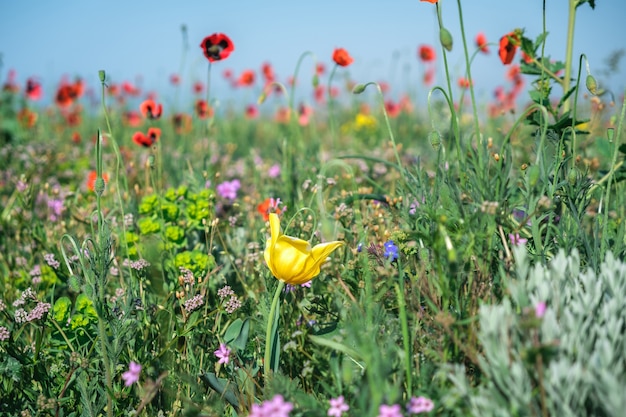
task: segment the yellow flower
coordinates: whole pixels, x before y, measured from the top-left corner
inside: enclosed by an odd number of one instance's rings
[[[270,221],[271,238],[267,243],[264,255],[267,265],[274,276],[278,279],[290,285],[298,285],[308,282],[319,274],[321,265],[325,262],[331,252],[343,245],[343,242],[335,241],[319,244],[312,248],[309,242],[294,237],[283,235],[280,229],[280,221],[277,213],[270,213],[269,221]]]

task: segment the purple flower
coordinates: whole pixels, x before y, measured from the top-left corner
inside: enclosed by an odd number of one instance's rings
[[[49,199],[47,202],[48,208],[50,209],[49,220],[52,221],[56,221],[62,215],[64,208],[64,200],[60,199]]]
[[[227,346],[226,344],[222,343],[221,343],[219,347],[216,351],[214,351],[215,356],[219,359],[218,364],[228,364],[230,360],[231,351]]]
[[[275,164],[271,166],[268,171],[268,176],[271,178],[277,178],[281,173],[281,168],[279,164]]]
[[[402,417],[401,409],[400,405],[395,404],[393,405],[386,405],[384,404],[379,407],[379,412],[378,417]]]
[[[122,373],[122,378],[125,382],[125,386],[130,386],[139,380],[139,378],[142,367],[141,365],[133,361],[131,361],[129,365],[129,371]]]
[[[391,261],[398,259],[398,248],[392,240],[391,240],[384,243],[384,251],[383,256]]]
[[[249,417],[289,417],[289,413],[293,408],[293,404],[284,401],[283,395],[275,395],[271,400],[265,401],[260,405],[256,404],[252,406],[252,411]]]
[[[540,302],[536,304],[535,309],[535,315],[537,318],[541,318],[545,315],[546,309],[547,307],[545,302]]]
[[[427,398],[421,396],[419,397],[412,397],[407,405],[407,411],[413,414],[418,414],[432,411],[434,409],[434,405],[433,401]]]
[[[217,193],[222,197],[227,199],[234,200],[237,196],[237,192],[241,186],[240,180],[236,179],[231,181],[226,181],[218,185],[216,188]]]
[[[514,234],[510,233],[512,234],[509,234],[509,238],[513,246],[518,246],[525,245],[527,241],[527,239],[520,237],[520,235],[518,233]]]
[[[329,400],[330,404],[330,408],[327,413],[328,416],[335,417],[341,417],[343,413],[349,411],[350,407],[346,404],[345,405],[344,396],[340,396],[337,398],[331,399]]]

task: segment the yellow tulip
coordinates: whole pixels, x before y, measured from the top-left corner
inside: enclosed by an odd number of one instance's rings
[[[319,244],[312,248],[309,242],[294,237],[283,235],[280,228],[280,221],[277,213],[271,213],[269,218],[270,224],[271,238],[267,243],[264,255],[267,265],[274,276],[278,279],[290,285],[297,285],[305,283],[317,276],[320,272],[321,265],[326,261],[331,252],[343,245],[343,242],[335,241]]]

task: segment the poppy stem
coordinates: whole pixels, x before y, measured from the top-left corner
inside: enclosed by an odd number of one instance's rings
[[[278,306],[281,294],[285,286],[285,282],[280,280],[275,291],[269,314],[266,331],[266,340],[264,356],[264,379],[267,384],[270,372],[275,372],[278,368],[278,361],[274,362],[276,355],[276,349],[278,349],[277,331],[279,315]]]
[[[329,77],[328,84],[328,117],[331,134],[331,142],[333,150],[335,146],[335,130],[333,114],[334,106],[334,101],[332,95],[332,81],[338,67],[338,64],[334,64],[333,68]]]
[[[574,34],[576,11],[578,4],[578,0],[569,0],[569,11],[567,35],[566,53],[564,73],[562,84],[564,95],[568,92],[570,86],[570,82],[572,67]],[[568,113],[570,106],[570,97],[568,97],[563,106],[563,113]]]
[[[209,61],[207,75],[206,97],[207,111],[207,140],[209,135],[212,117],[211,118],[210,103],[210,92],[211,70],[211,61]],[[208,139],[207,141],[207,148],[208,146]]]

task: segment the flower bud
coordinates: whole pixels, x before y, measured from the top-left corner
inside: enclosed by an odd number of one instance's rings
[[[99,78],[101,82],[105,82],[106,76],[105,70],[99,70],[98,72]]]
[[[435,151],[438,151],[441,145],[441,135],[438,130],[432,130],[429,135],[429,141],[431,145]]]
[[[314,88],[315,88],[319,86],[319,77],[317,73],[313,75],[312,84]]]
[[[590,74],[586,76],[586,87],[588,90],[592,95],[596,95],[597,93],[597,83],[594,77]]]
[[[531,187],[535,187],[538,182],[540,175],[540,170],[538,166],[536,165],[532,165],[528,171],[529,179],[529,183]]]
[[[267,96],[266,92],[264,90],[259,97],[257,101],[258,106],[259,105],[263,103],[266,100]]]
[[[103,194],[105,187],[105,182],[101,175],[96,178],[96,180],[94,186],[94,190],[97,195],[100,196]]]
[[[449,31],[446,29],[442,27],[440,30],[440,41],[442,45],[446,50],[450,52],[452,50],[453,40],[451,35]]]
[[[573,186],[576,184],[578,177],[578,173],[576,168],[572,168],[569,172],[567,178],[568,181],[571,186]]]
[[[356,84],[353,89],[352,93],[355,94],[360,94],[364,92],[366,88],[367,87],[363,84]]]

